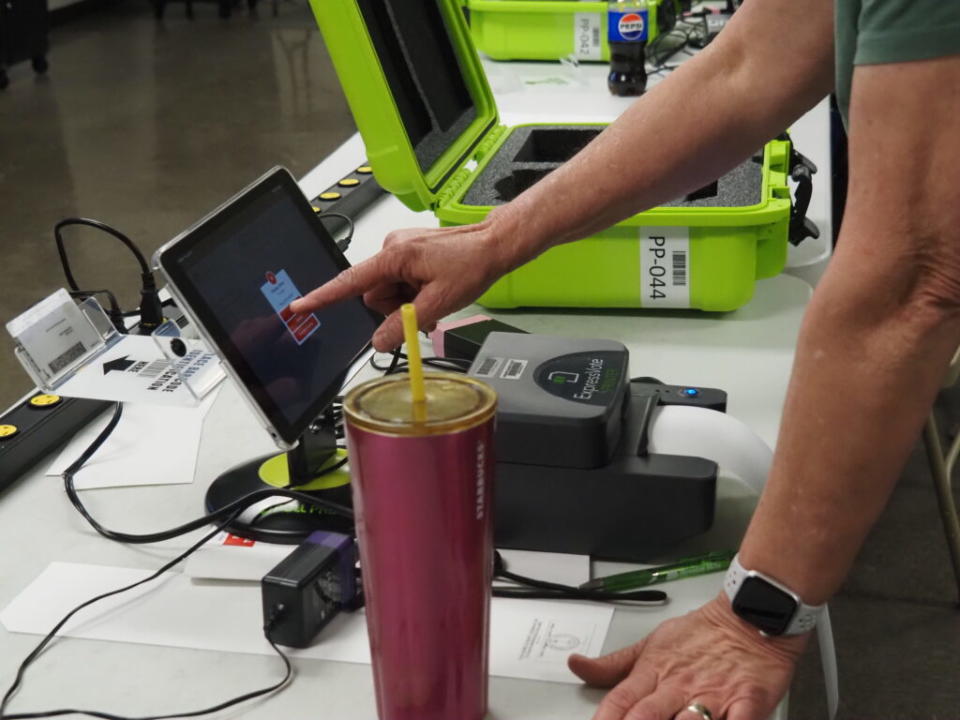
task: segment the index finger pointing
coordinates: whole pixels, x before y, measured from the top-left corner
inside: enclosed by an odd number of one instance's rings
[[[326,283],[290,304],[290,309],[296,313],[304,313],[314,311],[350,297],[361,295],[388,278],[389,274],[385,270],[381,258],[377,255],[363,262],[348,268]]]

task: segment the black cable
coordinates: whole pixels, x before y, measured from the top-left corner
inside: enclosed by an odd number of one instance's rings
[[[342,468],[347,464],[349,459],[344,457],[330,465],[322,468],[317,477],[324,476]],[[286,487],[289,489],[294,489],[304,487],[315,481],[316,477],[311,477],[310,479],[302,483],[291,483]],[[350,516],[352,518],[352,512]]]
[[[581,588],[526,577],[509,571],[500,553],[495,551],[494,576],[525,586],[520,588],[493,588],[493,596],[498,597],[533,599],[566,599],[589,600],[605,602],[621,602],[659,604],[667,602],[667,594],[659,590],[641,590],[625,592],[615,592],[599,590],[585,590]]]
[[[24,713],[6,713],[6,708],[22,684],[26,671],[43,652],[63,626],[77,613],[99,601],[129,591],[156,579],[184,560],[205,544],[239,516],[241,510],[237,510],[233,514],[222,520],[207,534],[185,551],[165,564],[158,570],[146,578],[118,589],[104,593],[88,600],[75,607],[64,616],[21,663],[13,682],[0,701],[0,720],[22,720],[78,714],[108,720],[170,720],[174,718],[188,718],[214,713],[252,699],[270,694],[288,684],[293,675],[293,669],[289,659],[270,637],[270,631],[285,609],[281,606],[276,607],[264,627],[265,638],[284,663],[285,673],[281,680],[267,687],[252,691],[202,710],[161,715],[132,718],[94,710],[66,709]]]
[[[401,358],[406,360],[406,355],[404,355],[399,347],[389,353],[391,354],[391,362],[387,365],[381,365],[376,360],[376,355],[372,355],[370,359],[370,365],[375,369],[385,374],[392,374],[394,371]]]
[[[347,224],[348,230],[345,236],[339,240],[335,241],[341,252],[345,252],[348,248],[352,240],[355,230],[355,225],[352,218],[342,213],[336,212],[325,212],[316,216],[322,221],[329,217],[337,217],[343,219]]]
[[[95,228],[112,236],[125,245],[134,255],[140,267],[141,275],[140,329],[142,333],[149,334],[163,322],[162,308],[155,279],[143,254],[128,236],[103,222],[89,218],[70,217],[59,221],[54,227],[55,242],[66,279],[71,289],[76,292],[81,291],[74,278],[64,245],[62,233],[63,228],[71,226],[85,226]]]
[[[422,357],[423,364],[440,369],[453,372],[466,373],[472,364],[470,360],[463,358],[451,358],[435,356]],[[371,357],[370,363],[372,367],[386,375],[407,371],[409,366],[407,363],[402,363],[398,361],[407,359],[407,355],[398,349],[392,352],[391,362],[388,366],[377,363],[375,357]]]
[[[352,519],[354,514],[351,508],[322,498],[293,490],[274,488],[254,491],[213,512],[181,525],[164,531],[142,534],[133,534],[110,530],[99,523],[89,512],[80,499],[75,487],[74,477],[76,473],[102,445],[114,430],[122,415],[122,403],[118,402],[111,420],[100,434],[62,474],[66,493],[71,503],[86,521],[100,534],[109,539],[130,544],[145,544],[171,539],[200,528],[212,522],[216,522],[235,513],[239,513],[254,504],[263,500],[276,497],[284,497],[327,509],[335,514]]]

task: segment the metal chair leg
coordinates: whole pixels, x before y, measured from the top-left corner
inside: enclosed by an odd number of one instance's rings
[[[936,420],[931,412],[924,427],[924,442],[944,528],[945,536],[958,589],[958,601],[960,601],[960,523],[952,494],[951,481],[947,462],[944,456]]]

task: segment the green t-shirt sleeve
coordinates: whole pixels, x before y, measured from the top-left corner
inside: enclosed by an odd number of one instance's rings
[[[857,65],[915,61],[935,58],[960,53],[960,0],[861,0],[857,26],[856,48],[853,63]]]

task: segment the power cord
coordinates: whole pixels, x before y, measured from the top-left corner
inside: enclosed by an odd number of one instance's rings
[[[325,212],[316,216],[322,221],[327,218],[336,217],[345,221],[347,225],[347,234],[342,238],[335,241],[337,246],[341,252],[345,252],[348,248],[352,240],[355,229],[355,225],[352,218],[342,213],[336,212]]]
[[[464,374],[469,371],[472,361],[462,358],[450,358],[434,356],[421,358],[424,364],[435,368]],[[375,356],[371,358],[370,363],[372,367],[386,375],[409,371],[409,364],[400,360],[407,360],[406,354],[402,352],[398,348],[391,353],[391,361],[389,366],[376,362]]]
[[[133,534],[111,530],[100,524],[88,511],[81,500],[76,490],[74,479],[77,472],[102,445],[114,430],[122,416],[122,403],[117,402],[114,413],[107,425],[89,446],[84,451],[62,474],[66,493],[71,503],[92,528],[104,537],[115,541],[133,544],[144,544],[168,540],[200,528],[213,522],[221,522],[224,517],[232,517],[254,504],[270,498],[281,496],[324,508],[335,514],[349,518],[353,518],[353,511],[349,507],[298,491],[276,488],[255,491],[232,502],[218,510],[176,527],[164,531],[142,534]],[[340,465],[327,469],[328,473]]]
[[[529,599],[554,599],[587,600],[606,602],[618,602],[652,604],[665,604],[668,599],[667,594],[659,590],[641,590],[625,592],[615,592],[599,590],[586,590],[572,586],[530,578],[510,571],[500,553],[495,550],[494,577],[513,582],[523,587],[511,588],[493,587],[493,597]]]
[[[72,291],[83,292],[76,283],[65,248],[62,229],[72,226],[82,226],[91,227],[113,236],[127,247],[134,255],[140,267],[141,273],[141,301],[139,309],[140,318],[139,329],[140,334],[151,334],[164,320],[156,282],[145,257],[129,237],[105,223],[94,219],[71,217],[59,221],[54,227],[55,242],[66,279]]]
[[[290,660],[270,637],[270,632],[282,616],[285,609],[282,605],[275,607],[263,629],[266,640],[283,661],[285,672],[281,680],[269,686],[249,692],[205,709],[193,711],[152,716],[127,717],[100,711],[69,708],[27,713],[7,713],[6,708],[22,685],[26,671],[44,651],[67,622],[82,610],[104,599],[124,593],[155,580],[187,558],[216,535],[239,515],[242,510],[235,510],[232,514],[223,519],[209,532],[185,551],[142,580],[92,598],[75,607],[64,616],[21,663],[14,680],[0,701],[0,720],[25,720],[35,718],[46,718],[67,715],[84,715],[105,720],[169,720],[175,718],[191,718],[214,713],[252,699],[268,695],[286,686],[293,678],[293,669]]]

